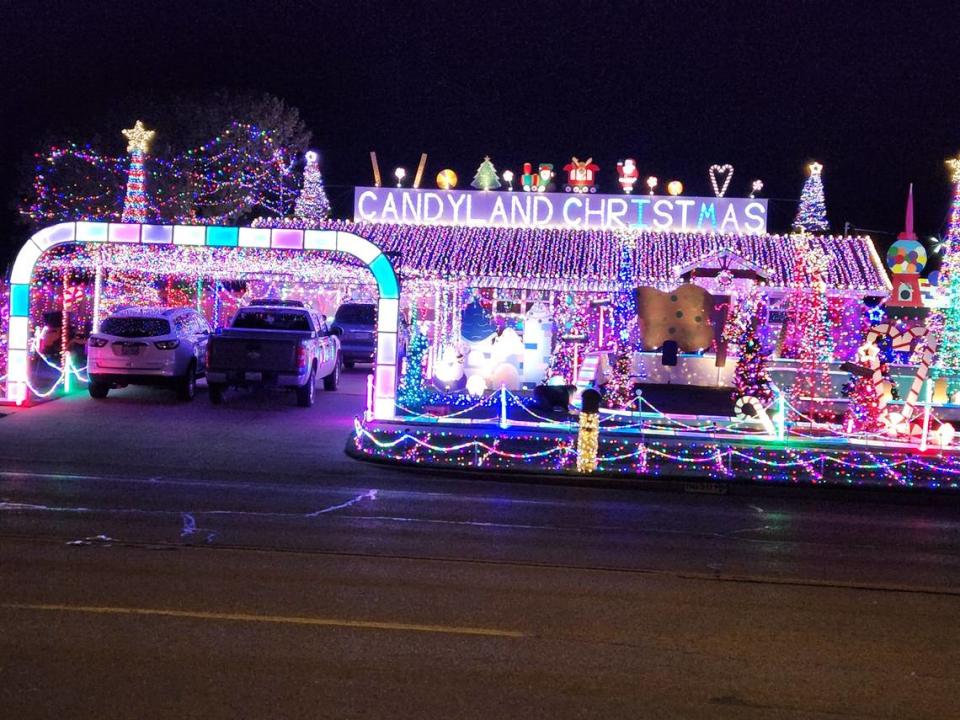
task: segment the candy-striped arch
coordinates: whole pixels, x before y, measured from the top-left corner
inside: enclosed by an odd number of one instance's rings
[[[7,400],[23,403],[28,397],[30,289],[34,268],[43,253],[53,247],[69,243],[138,243],[154,245],[178,245],[249,248],[268,248],[308,252],[342,252],[353,256],[365,263],[373,275],[379,289],[378,334],[374,370],[374,391],[373,414],[376,419],[391,419],[394,415],[397,378],[397,338],[399,307],[399,283],[390,259],[369,240],[345,231],[139,224],[84,222],[69,222],[48,227],[34,234],[19,252],[12,269],[8,346]]]

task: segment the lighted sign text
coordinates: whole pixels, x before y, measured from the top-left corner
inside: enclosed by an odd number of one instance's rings
[[[355,189],[354,221],[411,224],[443,224],[518,227],[543,227],[607,229],[627,228],[659,231],[758,234],[767,233],[767,203],[766,199],[606,195],[512,192],[478,192],[470,191],[359,187]]]

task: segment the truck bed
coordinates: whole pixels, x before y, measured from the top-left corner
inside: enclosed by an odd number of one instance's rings
[[[224,329],[220,334],[210,338],[208,369],[226,371],[253,371],[294,373],[298,372],[297,357],[297,349],[302,341],[310,338],[311,333],[301,332],[265,330],[257,329]]]

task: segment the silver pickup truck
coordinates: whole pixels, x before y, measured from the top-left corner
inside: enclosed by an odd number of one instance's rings
[[[339,338],[329,330],[324,317],[295,301],[258,300],[239,310],[229,326],[210,338],[207,347],[206,375],[211,403],[222,404],[226,387],[259,386],[285,387],[295,390],[299,407],[310,407],[314,403],[316,382],[322,379],[325,390],[336,390],[342,366]]]

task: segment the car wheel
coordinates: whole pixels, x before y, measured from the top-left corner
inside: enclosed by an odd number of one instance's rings
[[[110,389],[108,385],[91,380],[88,385],[88,391],[91,397],[97,399],[105,399],[108,395],[109,389]]]
[[[296,392],[297,396],[297,404],[301,407],[310,407],[314,404],[315,394],[316,372],[316,368],[313,367],[305,384],[297,388]]]
[[[192,361],[188,366],[185,376],[180,381],[178,389],[178,397],[184,401],[192,401],[196,393],[196,366]]]
[[[211,403],[215,405],[219,405],[223,403],[226,386],[218,383],[208,383],[208,392]]]
[[[338,352],[333,369],[330,374],[323,378],[324,389],[327,391],[333,391],[337,389],[339,381],[341,369],[341,359]]]

